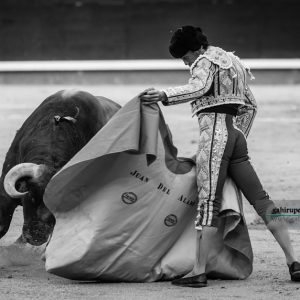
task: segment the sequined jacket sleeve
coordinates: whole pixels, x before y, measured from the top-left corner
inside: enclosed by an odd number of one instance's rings
[[[191,74],[192,76],[189,81],[188,84],[180,86],[167,88],[168,89],[163,90],[167,97],[162,103],[164,105],[170,105],[177,104],[194,100],[206,94],[209,90],[212,84],[215,68],[214,64],[207,59],[203,57],[203,58],[199,60],[195,66],[191,70]]]
[[[249,136],[248,135],[252,126],[257,113],[257,104],[255,99],[248,85],[246,83],[245,88],[245,105],[239,107],[238,112],[236,119],[236,123],[239,128],[244,132],[245,136]]]

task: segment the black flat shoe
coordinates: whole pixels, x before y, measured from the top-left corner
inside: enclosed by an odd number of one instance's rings
[[[289,267],[289,271],[291,276],[291,280],[294,281],[300,281],[300,263],[296,261],[294,261]]]
[[[190,277],[181,278],[173,280],[172,283],[174,285],[186,287],[192,287],[197,288],[206,287],[207,285],[207,281],[206,274],[204,273]]]

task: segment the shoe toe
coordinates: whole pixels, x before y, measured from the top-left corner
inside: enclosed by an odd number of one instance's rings
[[[207,281],[206,274],[204,273],[202,274],[190,277],[181,278],[173,280],[172,283],[173,285],[191,287],[203,287],[207,286]]]
[[[290,273],[291,277],[291,280],[294,281],[300,281],[300,263],[296,261],[294,262],[293,262],[289,268]]]

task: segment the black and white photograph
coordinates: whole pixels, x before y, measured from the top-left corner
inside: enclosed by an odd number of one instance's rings
[[[0,300],[95,300],[165,300],[300,299],[300,171],[300,2],[296,0],[0,0]]]

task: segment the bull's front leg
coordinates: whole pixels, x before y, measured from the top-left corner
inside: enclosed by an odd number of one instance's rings
[[[18,200],[10,198],[10,197],[6,195],[5,191],[3,190],[3,186],[1,186],[0,189],[0,238],[2,238],[7,232],[10,226],[13,215],[16,208],[16,207],[20,204]]]

